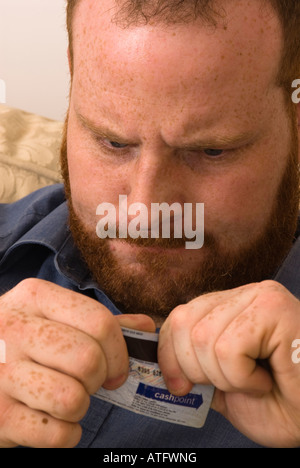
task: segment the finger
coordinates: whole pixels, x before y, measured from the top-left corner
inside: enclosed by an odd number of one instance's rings
[[[220,294],[216,293],[212,293],[196,299],[187,304],[176,307],[171,313],[161,329],[159,345],[160,367],[164,369],[164,378],[174,393],[180,392],[179,385],[187,388],[187,382],[192,383],[209,384],[213,383],[202,366],[202,356],[197,355],[195,347],[199,343],[194,341],[194,330],[197,326],[220,302]],[[199,341],[202,349],[205,343],[211,344],[212,334],[204,332],[202,341],[201,336]],[[233,293],[230,291],[225,291],[225,297],[231,297]],[[173,362],[172,371],[169,365],[168,362]],[[225,300],[223,294],[221,299]],[[185,380],[185,386],[182,384]]]
[[[24,280],[24,281],[18,285],[10,296],[6,296],[6,302],[11,301],[15,301],[14,308],[15,311],[10,318],[10,327],[16,327],[21,335],[28,324],[28,316],[24,317],[24,312],[53,321],[65,324],[87,334],[96,340],[100,344],[106,360],[107,370],[106,378],[110,380],[125,380],[128,370],[128,358],[126,345],[118,321],[106,307],[94,300],[46,281],[34,279]],[[32,336],[32,341],[40,342],[45,330],[37,330]],[[57,341],[55,335],[50,338],[57,346],[61,346],[61,336]],[[23,324],[21,318],[23,318]]]
[[[248,285],[237,289],[216,293],[207,294],[196,299],[185,305],[180,306],[173,310],[165,323],[165,329],[169,329],[169,335],[163,339],[173,341],[173,352],[176,354],[177,361],[181,370],[190,382],[204,384],[211,384],[227,390],[231,387],[226,378],[215,354],[215,345],[219,337],[237,314],[252,300],[255,295],[253,292],[253,285]],[[169,352],[172,352],[171,348],[164,346],[164,349],[168,350],[168,354],[163,352],[163,347],[161,347],[161,359],[160,366],[165,359],[166,363],[170,359]],[[165,379],[170,379],[170,377],[167,365]]]
[[[259,315],[257,313],[261,285],[250,286],[232,291],[238,293],[215,307],[195,325],[192,334],[192,339],[195,352],[207,376],[218,389],[227,392],[257,392],[262,393],[270,391],[272,387],[272,380],[268,372],[257,363],[257,359],[264,359],[269,356],[268,351],[261,350],[266,342],[264,334],[266,330],[272,335],[272,322],[268,316],[264,325],[264,307],[261,308]]]
[[[166,386],[171,393],[177,395],[185,395],[190,391],[193,385],[191,381],[187,378],[185,373],[182,369],[177,358],[177,354],[175,350],[170,327],[168,325],[166,321],[161,330],[159,335],[158,352],[158,362],[164,378]],[[200,369],[197,365],[197,372],[200,373]]]
[[[258,361],[269,357],[269,353],[263,349],[263,344],[266,340],[264,334],[266,328],[262,323],[257,325],[255,334],[250,324],[253,320],[253,313],[249,309],[242,314],[230,323],[226,331],[219,338],[215,348],[215,353],[220,367],[231,387],[235,388],[239,391],[248,392],[252,392],[267,393],[271,391],[273,384],[271,375]],[[268,333],[272,334],[272,324],[270,320],[268,327]],[[262,311],[261,316],[264,316]]]
[[[208,382],[223,391],[233,391],[237,390],[232,383],[228,379],[228,375],[224,371],[219,361],[220,344],[222,343],[222,337],[226,336],[228,327],[239,312],[239,307],[234,306],[231,301],[225,301],[221,304],[214,307],[200,320],[195,323],[190,333],[190,340],[192,349],[196,359],[201,365],[202,371],[208,381],[203,381],[198,382],[204,384]],[[197,376],[193,377],[196,382]]]
[[[171,315],[162,328],[160,335],[160,352],[161,360],[167,364],[170,357],[170,353],[174,353],[181,372],[190,382],[195,383],[209,384],[210,383],[207,379],[202,367],[201,362],[195,353],[194,345],[191,339],[191,333],[193,329],[194,322],[197,322],[198,318],[185,306],[180,306],[173,310]],[[168,378],[168,365],[166,365],[166,378]],[[189,315],[187,321],[187,313]],[[169,345],[172,341],[172,346]]]
[[[146,315],[142,314],[126,314],[122,315],[115,316],[118,321],[121,327],[153,333],[156,331],[156,327],[155,323],[152,318]]]
[[[142,331],[149,332],[155,332],[155,324],[151,318],[145,315],[141,314],[128,314],[124,315],[119,315],[115,317],[119,325],[121,331],[121,327],[123,327]],[[117,377],[108,377],[105,381],[102,386],[108,390],[112,390],[117,388],[121,386],[126,380],[128,376],[129,360],[127,346],[122,334],[122,339],[126,349],[126,353],[125,353],[127,361],[126,373],[122,373]]]
[[[54,418],[45,413],[31,409],[21,403],[7,400],[1,401],[0,397],[0,403],[1,407],[6,407],[5,415],[0,415],[0,438],[4,447],[10,447],[19,446],[39,448],[69,448],[74,447],[79,443],[82,434],[82,430],[79,424],[61,421]],[[3,416],[5,416],[5,426],[2,424]],[[5,434],[3,428],[5,427]]]
[[[24,359],[28,358],[33,361],[41,365],[55,370],[73,377],[82,383],[88,393],[93,394],[98,390],[107,377],[107,360],[100,344],[93,338],[81,331],[57,322],[55,322],[38,317],[32,317],[27,328],[27,334],[24,338],[23,347]],[[7,352],[8,360],[10,357],[10,343],[7,346]],[[36,335],[40,335],[35,339]]]
[[[35,363],[27,361],[20,361],[13,366],[11,366],[9,378],[4,375],[1,380],[1,391],[17,401],[24,404],[31,409],[43,411],[55,418],[70,422],[78,422],[83,418],[88,409],[90,402],[90,398],[84,387],[76,380],[69,376],[57,372],[51,369],[47,369]]]
[[[12,313],[9,323],[10,327],[14,325],[14,321],[17,320],[20,312],[22,316],[26,313],[61,323],[80,330],[97,339],[102,338],[102,320],[109,320],[113,318],[111,312],[103,305],[95,300],[76,292],[64,288],[53,283],[38,279],[31,278],[22,281],[16,288],[8,293],[10,296],[10,300],[15,302],[13,310],[17,313]],[[24,316],[24,325],[26,325],[26,320]],[[113,326],[113,320],[111,320],[111,326]],[[8,295],[5,300],[8,301]]]

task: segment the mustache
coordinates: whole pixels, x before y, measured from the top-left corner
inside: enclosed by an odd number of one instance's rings
[[[193,241],[196,237],[196,234],[193,238],[185,236],[184,234],[179,238],[174,236],[174,230],[171,229],[170,236],[169,238],[161,237],[151,237],[151,231],[148,231],[148,237],[145,237],[145,232],[141,233],[140,237],[134,238],[129,236],[125,237],[120,236],[120,231],[118,226],[116,226],[116,235],[115,239],[123,242],[130,245],[141,247],[149,247],[164,248],[169,249],[184,248],[187,242]],[[204,236],[204,242],[206,247],[213,247],[216,243],[215,239],[213,235],[205,231]],[[141,236],[144,235],[144,237]]]

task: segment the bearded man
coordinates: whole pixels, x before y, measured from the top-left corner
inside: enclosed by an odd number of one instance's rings
[[[187,0],[69,0],[67,6],[71,83],[70,100],[61,153],[64,186],[46,188],[13,205],[1,206],[0,299],[1,320],[0,337],[6,343],[7,359],[0,369],[0,446],[9,447],[18,445],[34,447],[256,447],[260,446],[295,447],[300,446],[300,369],[292,358],[292,345],[300,336],[300,245],[298,220],[299,198],[299,107],[292,100],[292,83],[299,75],[299,38],[300,4],[292,0]],[[158,362],[168,391],[179,397],[191,392],[194,384],[213,385],[216,389],[205,425],[200,429],[137,414],[91,396],[101,387],[107,390],[121,389],[128,376],[128,353],[121,327],[150,332],[159,331]],[[185,249],[186,238],[118,237],[101,239],[96,234],[98,204],[109,203],[119,209],[119,195],[126,195],[129,203],[150,208],[153,203],[205,204],[204,246],[197,250]],[[175,232],[175,216],[171,217],[171,232]],[[120,234],[120,219],[116,218],[116,229]],[[134,218],[129,212],[128,223]]]

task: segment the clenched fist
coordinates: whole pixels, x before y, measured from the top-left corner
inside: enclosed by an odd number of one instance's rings
[[[272,281],[265,281],[261,283],[247,285],[233,290],[208,294],[197,298],[185,305],[180,306],[173,310],[161,329],[159,345],[159,363],[169,390],[174,393],[182,395],[188,392],[194,383],[213,384],[216,388],[212,407],[223,414],[235,427],[252,440],[265,446],[282,447],[300,447],[300,366],[294,363],[292,357],[294,340],[300,338],[300,302],[281,285]]]
[[[0,447],[9,447],[20,445],[32,447],[73,447],[79,442],[81,435],[80,420],[89,408],[89,396],[94,393],[102,386],[109,389],[115,389],[122,385],[127,378],[128,368],[128,353],[120,326],[140,329],[146,331],[155,331],[155,326],[152,320],[146,316],[126,316],[114,317],[109,310],[97,302],[82,295],[41,280],[27,279],[0,298],[0,338],[6,349],[5,363],[0,363]]]

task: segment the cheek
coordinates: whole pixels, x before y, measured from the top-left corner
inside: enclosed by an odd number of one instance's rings
[[[271,168],[259,167],[258,168],[249,170],[242,168],[234,174],[224,174],[213,182],[213,186],[210,192],[209,199],[205,205],[205,211],[206,227],[226,242],[234,242],[237,246],[260,235],[265,228],[271,215],[279,184],[278,177],[271,176],[267,179],[266,174],[272,174]]]
[[[103,202],[109,202],[115,204],[120,192],[122,183],[117,173],[111,168],[100,161],[85,136],[80,134],[77,129],[74,133],[71,124],[68,130],[68,161],[70,185],[72,198],[72,202],[75,212],[86,225],[95,226],[97,222],[96,213],[96,209],[99,204]]]

